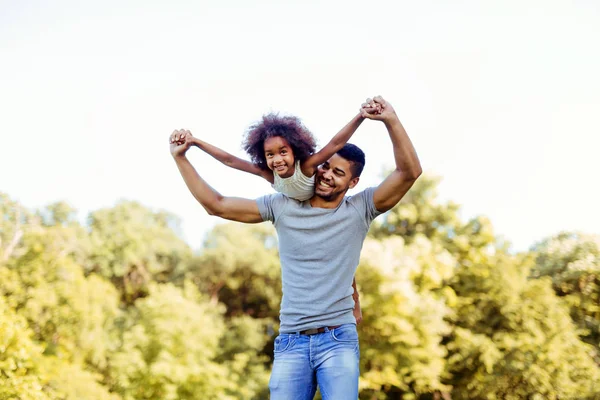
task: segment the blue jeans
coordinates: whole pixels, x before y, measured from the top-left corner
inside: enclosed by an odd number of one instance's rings
[[[318,384],[323,400],[356,400],[358,396],[359,358],[359,349],[358,336],[355,324],[345,324],[332,330],[325,328],[325,332],[312,335],[302,335],[298,333],[281,334],[275,339],[274,348],[274,362],[269,385],[271,400],[313,400]]]

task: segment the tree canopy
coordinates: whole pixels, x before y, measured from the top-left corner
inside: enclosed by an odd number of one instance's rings
[[[267,399],[273,342],[279,328],[278,310],[281,297],[280,269],[275,231],[270,224],[247,225],[231,223],[217,225],[207,236],[201,249],[194,252],[179,236],[179,218],[163,210],[153,210],[137,202],[125,201],[90,213],[85,223],[78,222],[76,210],[63,201],[32,211],[5,194],[0,196],[0,399],[46,400],[229,399]],[[514,253],[509,243],[495,235],[492,222],[483,215],[463,221],[458,203],[437,200],[438,177],[422,176],[401,203],[375,221],[365,243],[356,276],[365,321],[359,326],[361,357],[360,399],[600,399],[600,235],[564,231],[534,244],[529,252]]]

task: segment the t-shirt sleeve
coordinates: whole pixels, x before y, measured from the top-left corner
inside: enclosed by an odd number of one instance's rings
[[[283,212],[289,200],[286,196],[280,193],[275,194],[271,194],[260,197],[256,199],[257,205],[263,221],[270,221],[275,224]]]
[[[382,214],[381,212],[376,209],[373,198],[376,187],[370,187],[352,196],[349,201],[355,208],[361,217],[364,218],[367,228],[376,217]]]

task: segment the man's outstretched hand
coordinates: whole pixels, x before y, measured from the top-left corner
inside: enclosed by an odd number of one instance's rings
[[[391,105],[387,102],[380,96],[376,96],[372,99],[367,99],[365,103],[362,104],[360,112],[362,117],[385,122],[390,122],[397,118],[395,111]]]
[[[180,129],[182,130],[176,130],[171,134],[169,139],[170,147],[170,151],[173,157],[183,156],[187,151],[193,144],[192,139],[194,138],[189,130]]]

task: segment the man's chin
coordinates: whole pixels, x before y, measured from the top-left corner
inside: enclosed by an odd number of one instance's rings
[[[329,190],[323,190],[317,187],[315,190],[315,195],[316,195],[326,200],[330,200],[333,196],[333,191]]]

